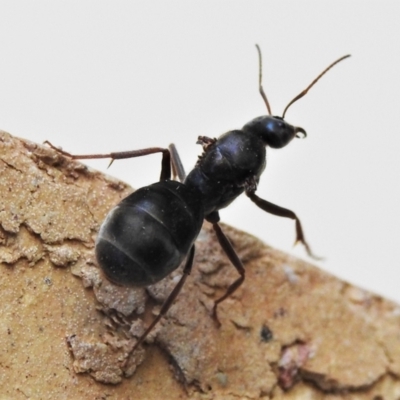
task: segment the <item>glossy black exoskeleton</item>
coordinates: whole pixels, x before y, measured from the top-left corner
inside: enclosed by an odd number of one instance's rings
[[[204,218],[204,211],[200,196],[196,189],[176,181],[164,180],[138,190],[133,193],[120,202],[108,215],[102,225],[97,238],[96,249],[96,255],[104,273],[113,282],[122,285],[145,287],[159,281],[165,277],[179,266],[188,253],[200,231]]]
[[[240,275],[228,288],[225,294],[215,301],[212,313],[215,321],[219,324],[216,312],[217,305],[233,293],[244,281],[245,271],[242,263],[228,239],[219,226],[219,210],[229,205],[235,198],[244,193],[259,207],[266,212],[295,220],[296,228],[296,242],[302,242],[310,256],[313,256],[304,236],[300,221],[294,212],[266,201],[255,194],[260,177],[266,166],[266,147],[283,148],[294,138],[307,136],[305,130],[291,125],[283,119],[288,107],[300,98],[333,66],[348,56],[340,58],[323,71],[308,87],[291,101],[285,109],[282,117],[272,115],[261,81],[261,53],[258,46],[260,68],[259,89],[270,115],[258,117],[246,124],[242,129],[228,132],[216,139],[200,136],[197,143],[203,145],[203,152],[194,168],[186,177],[175,146],[171,144],[168,149],[158,147],[132,151],[105,154],[83,155],[68,155],[76,159],[93,158],[111,158],[111,160],[136,157],[162,152],[162,164],[160,181],[138,190],[120,202],[108,215],[101,227],[96,242],[96,254],[99,265],[109,280],[119,285],[145,287],[161,280],[174,270],[186,259],[181,278],[161,308],[160,312],[134,346],[133,351],[141,344],[152,329],[167,311],[178,294],[191,270],[195,251],[195,242],[204,220],[211,222],[219,243]],[[171,180],[171,169],[179,177],[179,181]]]

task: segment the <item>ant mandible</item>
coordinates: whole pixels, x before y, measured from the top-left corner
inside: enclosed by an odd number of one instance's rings
[[[266,166],[266,147],[281,148],[287,145],[293,138],[306,137],[306,132],[303,128],[292,126],[284,120],[286,112],[291,105],[306,94],[327,71],[350,55],[343,56],[330,65],[304,90],[287,105],[281,117],[272,115],[270,106],[262,86],[262,58],[260,48],[256,45],[259,57],[259,91],[267,107],[268,115],[255,118],[249,122],[240,130],[230,131],[215,139],[200,135],[197,142],[203,146],[203,152],[192,171],[186,176],[175,146],[171,144],[168,148],[155,147],[131,151],[86,155],[72,155],[61,150],[56,150],[75,159],[111,158],[110,164],[117,159],[138,157],[162,152],[162,161],[160,181],[140,189],[128,196],[109,212],[98,233],[95,248],[97,260],[106,277],[114,284],[135,287],[146,287],[161,280],[181,265],[186,257],[182,276],[162,306],[159,313],[132,348],[132,352],[142,343],[153,328],[168,311],[191,271],[195,252],[195,243],[204,220],[211,223],[219,243],[231,262],[240,275],[215,302],[212,311],[212,316],[218,326],[217,306],[239,288],[245,278],[245,269],[229,240],[219,226],[219,210],[226,207],[243,192],[261,209],[273,215],[293,219],[296,227],[296,241],[303,244],[309,256],[313,255],[305,238],[300,221],[294,212],[264,200],[255,194],[260,177]],[[171,180],[171,172],[180,180]]]

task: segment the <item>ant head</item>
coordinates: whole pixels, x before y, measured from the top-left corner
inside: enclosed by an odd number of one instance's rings
[[[282,117],[268,115],[255,118],[244,126],[242,130],[251,133],[261,138],[265,144],[273,148],[281,148],[287,145],[294,137],[303,138],[307,135],[304,129],[299,127],[295,127],[286,122]]]
[[[344,59],[350,57],[350,55],[343,56],[331,64],[314,79],[309,86],[290,101],[284,110],[282,117],[276,116],[272,116],[271,108],[270,106],[262,85],[262,58],[261,51],[258,45],[256,45],[259,57],[259,91],[266,105],[269,115],[256,118],[249,122],[243,128],[244,131],[250,132],[260,137],[264,142],[267,145],[274,148],[281,148],[287,145],[294,137],[303,138],[307,135],[304,129],[299,127],[295,127],[287,123],[284,119],[288,108],[295,102],[307,94],[307,93],[323,75],[335,65]]]

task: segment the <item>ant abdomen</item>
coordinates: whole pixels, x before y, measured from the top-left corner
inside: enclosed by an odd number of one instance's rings
[[[103,271],[109,280],[117,284],[126,286],[143,287],[158,282],[178,267],[188,253],[200,231],[204,217],[203,208],[199,194],[195,190],[176,181],[167,180],[156,183],[138,190],[127,197],[110,211],[100,229],[96,243],[96,257]]]

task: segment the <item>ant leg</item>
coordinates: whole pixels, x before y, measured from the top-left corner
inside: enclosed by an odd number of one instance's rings
[[[109,158],[111,159],[110,163],[108,167],[110,167],[114,160],[139,157],[152,154],[158,153],[162,153],[161,173],[160,177],[160,181],[170,179],[171,175],[171,159],[170,150],[165,148],[155,147],[143,149],[128,151],[114,152],[103,154],[75,155],[71,154],[56,147],[48,141],[43,142],[48,145],[53,149],[62,154],[73,159],[92,159]]]
[[[143,342],[148,335],[154,327],[160,320],[168,311],[171,306],[179,293],[182,287],[185,282],[187,277],[190,273],[192,268],[195,250],[194,244],[191,249],[187,259],[183,271],[182,276],[179,281],[163,304],[161,308],[159,313],[152,322],[135,344],[132,349],[131,352],[135,351]]]
[[[311,257],[315,259],[320,259],[320,257],[315,256],[312,252],[309,245],[306,240],[303,231],[300,220],[294,212],[288,209],[279,206],[260,198],[252,191],[246,191],[246,195],[260,208],[265,211],[273,215],[281,217],[289,218],[295,220],[296,228],[296,236],[295,245],[299,242],[302,243],[306,250],[307,254]]]
[[[175,145],[170,143],[169,148],[169,149],[171,157],[171,163],[173,171],[174,177],[178,176],[178,177],[180,181],[181,182],[185,181],[186,175],[184,168],[177,150]]]
[[[232,264],[236,269],[240,275],[228,288],[225,294],[216,300],[213,307],[212,312],[212,316],[218,327],[221,325],[217,315],[217,308],[218,304],[222,302],[236,291],[240,285],[244,282],[245,278],[245,270],[243,264],[226,235],[222,231],[218,223],[219,219],[218,213],[214,213],[218,216],[218,221],[214,222],[213,220],[208,222],[211,222],[219,243],[229,259]],[[212,213],[211,217],[214,219],[214,215]]]

